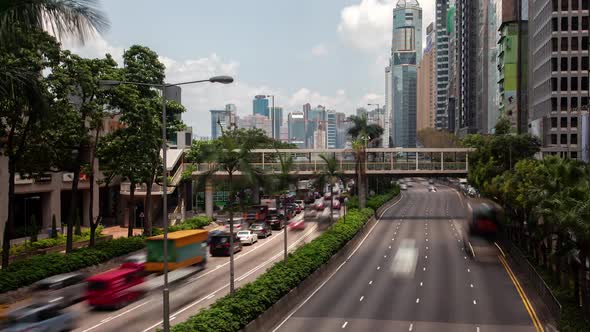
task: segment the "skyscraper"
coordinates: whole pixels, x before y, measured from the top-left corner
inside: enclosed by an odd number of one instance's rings
[[[436,57],[434,38],[435,34],[432,22],[427,29],[427,39],[422,60],[418,66],[417,73],[417,131],[427,128],[435,128],[435,120],[439,118],[437,110],[437,80],[435,79],[437,72],[435,65]],[[446,128],[436,125],[438,129]]]
[[[337,119],[336,112],[333,110],[329,110],[327,113],[327,148],[329,149],[333,149],[337,148]]]
[[[477,4],[479,0],[456,0],[456,17],[457,21],[456,26],[457,30],[456,45],[458,54],[459,62],[457,69],[460,74],[457,88],[459,92],[456,105],[457,115],[458,121],[456,131],[460,136],[478,132],[477,121],[478,112],[476,107],[477,61],[477,41],[478,37],[477,20]]]
[[[530,17],[529,21],[531,36],[528,47],[529,65],[529,115],[531,132],[540,137],[543,145],[541,151],[544,155],[551,154],[558,155],[565,158],[580,159],[588,162],[590,158],[589,83],[589,55],[590,51],[589,18],[590,2],[586,0],[557,0],[551,1],[529,0]]]
[[[211,138],[215,139],[221,136],[222,132],[220,127],[221,125],[225,131],[229,126],[236,124],[236,113],[229,111],[225,110],[210,110],[211,118]]]
[[[337,112],[336,115],[337,140],[337,142],[336,146],[340,149],[345,147],[348,137],[348,129],[349,129],[351,125],[349,121],[347,121],[347,118],[345,114],[341,112]]]
[[[383,135],[383,147],[392,147],[393,139],[391,133],[391,122],[393,110],[393,95],[391,70],[391,66],[390,65],[385,68],[385,125]]]
[[[447,31],[447,18],[450,0],[436,0],[436,13],[435,17],[436,29],[434,34],[436,37],[435,45],[436,59],[436,78],[436,123],[435,121],[436,128],[443,129],[448,128],[448,117],[447,104],[448,100],[447,91],[447,87],[449,80],[449,37]]]
[[[252,129],[256,128],[264,131],[266,135],[270,137],[272,134],[272,123],[269,118],[259,114],[255,114],[253,115],[248,115],[240,117],[238,121],[238,127],[246,129]]]
[[[269,101],[265,95],[256,95],[253,101],[253,115],[257,114],[269,117]]]
[[[417,63],[421,61],[422,45],[421,33],[422,19],[422,10],[417,0],[399,0],[393,11],[393,31],[391,59],[392,93],[393,97],[392,104],[393,113],[391,122],[392,126],[391,130],[394,147],[416,147],[416,120],[417,98]]]
[[[306,148],[306,124],[305,117],[303,112],[293,112],[288,114],[288,131],[289,143],[295,144],[299,148]]]
[[[270,109],[271,118],[274,129],[272,132],[274,133],[274,139],[280,139],[280,129],[282,125],[283,121],[283,108],[281,107],[276,107],[275,105],[274,109]]]
[[[321,124],[325,135],[326,122],[327,118],[326,114],[326,110],[324,106],[319,105],[313,109],[308,112],[307,123],[307,129],[306,127],[307,135],[307,143],[306,143],[308,147],[312,147],[316,146],[315,142],[317,138],[316,132],[320,127]],[[325,137],[324,139],[324,146],[325,144]]]

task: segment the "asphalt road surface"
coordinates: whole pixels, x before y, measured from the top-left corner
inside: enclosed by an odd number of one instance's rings
[[[404,191],[401,200],[387,211],[348,260],[308,298],[292,310],[274,331],[445,331],[454,332],[471,331],[476,332],[499,331],[535,331],[535,325],[507,271],[497,255],[485,261],[472,260],[466,254],[460,233],[461,221],[465,216],[462,198],[457,192],[447,187],[439,186],[437,192],[429,192],[427,181],[417,181],[408,191]]]
[[[207,307],[219,298],[229,293],[229,257],[209,257],[206,269],[183,281],[170,287],[170,316],[171,326],[184,321],[201,309]],[[68,309],[80,313],[77,332],[124,331],[154,331],[161,327],[162,317],[162,291],[156,291],[140,300],[116,311],[100,311],[90,310],[85,303],[80,303]],[[236,288],[252,281],[275,263],[283,258],[283,230],[279,231],[274,230],[272,236],[266,239],[261,239],[252,246],[243,245],[243,250],[235,255],[235,272]],[[298,231],[288,231],[288,240],[290,251],[314,239],[321,233],[316,222],[309,222],[304,230]],[[327,208],[323,213],[329,213]],[[300,214],[295,219],[302,218]]]

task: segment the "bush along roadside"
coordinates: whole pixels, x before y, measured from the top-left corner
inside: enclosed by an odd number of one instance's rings
[[[177,225],[169,226],[168,229],[169,232],[173,232],[182,230],[186,230],[203,229],[211,223],[211,218],[203,216],[198,216],[196,217],[190,218]],[[158,228],[153,230],[153,235],[158,235],[163,234],[163,229]]]
[[[395,186],[392,190],[384,194],[377,195],[369,197],[367,201],[367,207],[376,210],[385,203],[398,195],[399,195],[400,191],[399,187]],[[358,209],[359,205],[358,196],[354,196],[349,199],[347,206],[348,209]]]
[[[123,238],[97,243],[93,248],[84,248],[78,249],[67,255],[59,253],[54,253],[39,255],[12,263],[6,270],[0,270],[0,293],[2,293],[33,284],[35,282],[53,275],[75,271],[89,266],[96,265],[116,257],[124,255],[142,249],[145,245],[143,237],[132,237],[128,238]]]
[[[201,331],[238,331],[256,318],[279,300],[325,263],[350,240],[354,237],[363,226],[374,214],[374,209],[367,208],[362,210],[352,209],[347,214],[345,223],[341,220],[317,238],[293,252],[289,257],[288,263],[281,262],[277,263],[254,281],[238,289],[234,296],[226,296],[218,300],[209,308],[201,311],[184,322],[173,327],[172,331],[178,332]]]

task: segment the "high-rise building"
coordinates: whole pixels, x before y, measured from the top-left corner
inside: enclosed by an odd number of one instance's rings
[[[457,5],[455,0],[449,0],[449,7],[447,10],[447,34],[449,37],[448,49],[449,47],[449,83],[447,86],[447,124],[447,130],[454,133],[458,125],[458,113],[457,106],[460,93],[459,87],[461,74],[460,70],[461,66],[459,45],[460,47],[460,41],[457,29],[456,7]]]
[[[280,141],[284,143],[288,143],[289,141],[289,130],[288,125],[285,124],[280,127]]]
[[[256,95],[253,101],[253,115],[258,114],[264,116],[269,117],[269,101],[265,95]]]
[[[337,141],[337,115],[335,111],[333,110],[328,110],[327,113],[327,148],[330,149],[334,149],[338,148]]]
[[[318,126],[314,133],[314,143],[313,148],[316,149],[325,149],[327,148],[326,143],[326,135],[325,122],[320,122],[322,123],[318,123]]]
[[[359,117],[367,116],[368,114],[367,109],[363,107],[360,107],[356,109],[356,115]]]
[[[316,132],[319,128],[321,124],[325,135],[326,122],[327,120],[326,110],[324,106],[319,105],[313,109],[308,112],[307,123],[307,146],[310,147],[316,146],[315,141],[317,139]]]
[[[541,150],[543,154],[554,154],[568,158],[589,161],[590,153],[589,88],[589,43],[589,20],[590,2],[586,0],[529,0],[529,24],[528,65],[529,109],[530,131],[540,137],[543,145]]]
[[[435,48],[434,38],[435,34],[432,23],[427,28],[426,45],[422,59],[417,70],[417,121],[417,131],[427,128],[432,128],[447,129],[436,124],[435,120],[439,118],[437,98],[437,80],[435,79],[437,72],[435,65],[436,59],[435,55],[437,55]]]
[[[477,20],[477,10],[478,0],[457,0],[456,3],[457,34],[456,39],[457,43],[456,45],[459,60],[457,69],[460,74],[458,81],[458,87],[459,94],[456,101],[457,118],[458,118],[456,132],[461,136],[471,133],[478,133],[478,121],[477,117],[482,115],[477,110],[476,103],[477,65],[477,41],[478,37]]]
[[[230,111],[228,111],[224,110],[210,110],[211,118],[211,138],[215,139],[221,136],[222,134],[220,126],[225,130],[231,126],[236,124],[236,114]]]
[[[265,132],[267,136],[271,137],[272,133],[272,123],[269,118],[259,114],[252,115],[248,115],[240,117],[238,121],[238,127],[246,129],[252,129],[256,128],[261,129]]]
[[[344,148],[349,137],[348,133],[348,129],[349,129],[351,125],[349,121],[347,121],[347,118],[345,114],[341,112],[337,112],[336,115],[337,140],[336,146],[340,149]]]
[[[295,144],[299,148],[306,148],[306,136],[307,138],[306,129],[306,124],[304,112],[293,112],[288,114],[288,133],[289,143]]]
[[[392,84],[391,67],[390,65],[385,68],[385,125],[383,135],[383,141],[384,147],[393,147],[393,139],[391,133],[391,121],[393,110],[393,93]]]
[[[272,138],[276,139],[280,139],[280,129],[283,123],[283,108],[281,107],[276,107],[275,105],[274,109],[270,108],[270,118],[272,121],[274,137]]]
[[[399,0],[393,11],[393,26],[391,58],[392,93],[393,97],[392,104],[392,118],[390,131],[393,137],[393,144],[397,147],[416,147],[417,76],[417,63],[421,61],[422,45],[422,35],[421,31],[422,21],[422,10],[417,0]]]
[[[432,38],[436,37],[434,48],[436,68],[436,123],[435,121],[436,128],[443,129],[448,128],[448,112],[447,105],[448,101],[447,88],[449,80],[449,37],[447,29],[448,13],[450,2],[449,0],[436,0],[436,9],[435,20],[436,28]]]

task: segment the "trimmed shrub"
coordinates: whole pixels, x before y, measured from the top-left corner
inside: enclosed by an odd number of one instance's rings
[[[6,270],[0,270],[0,293],[2,293],[23,287],[53,275],[75,271],[90,266],[99,264],[115,257],[121,256],[141,249],[145,246],[143,237],[133,237],[129,238],[123,238],[97,243],[93,248],[80,248],[67,255],[59,253],[53,253],[36,256],[12,263]],[[47,239],[36,242],[46,241],[54,241],[57,239]]]
[[[196,217],[190,218],[177,225],[169,226],[168,229],[169,232],[173,232],[183,230],[202,229],[210,224],[212,220],[208,217],[202,216],[198,216]],[[153,235],[159,235],[163,233],[162,229],[158,228],[153,230]]]
[[[201,311],[184,322],[173,327],[172,331],[180,332],[191,331],[238,331],[269,308],[311,274],[323,265],[349,241],[353,238],[374,213],[373,209],[351,209],[347,215],[346,223],[338,222],[320,236],[289,255],[288,265],[281,262],[277,263],[254,281],[238,289],[234,296],[226,296],[218,300],[209,308]]]

